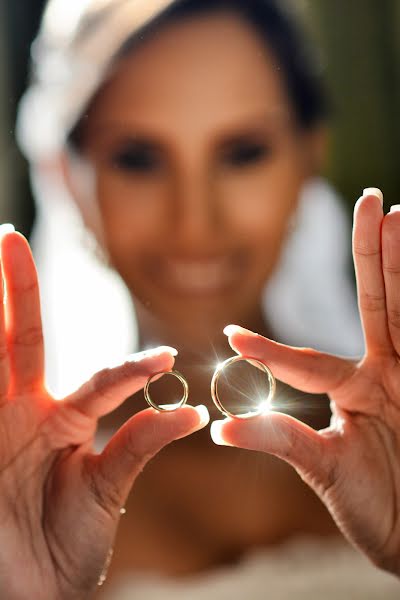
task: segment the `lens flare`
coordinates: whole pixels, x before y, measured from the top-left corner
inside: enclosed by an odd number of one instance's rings
[[[218,364],[214,372],[211,383],[211,395],[214,403],[220,412],[229,417],[241,419],[245,419],[261,415],[264,415],[272,410],[272,402],[276,389],[276,381],[269,367],[260,361],[241,356],[234,356]],[[250,392],[245,392],[241,390],[239,386],[229,382],[227,378],[227,370],[231,365],[240,361],[244,361],[261,370],[267,375],[269,387],[267,398],[263,392],[262,394],[256,381],[249,378]],[[240,405],[240,410],[236,412],[231,412],[222,402],[218,390],[218,386],[221,376],[227,387],[232,389],[243,401]],[[256,399],[256,408],[249,410],[249,406],[253,406]]]

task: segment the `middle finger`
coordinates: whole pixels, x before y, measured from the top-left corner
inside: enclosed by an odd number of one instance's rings
[[[357,283],[358,299],[364,333],[367,354],[392,352],[392,345],[387,322],[385,289],[382,268],[381,245],[381,225],[383,217],[382,202],[379,189],[373,192],[365,191],[363,197],[359,199],[355,206],[354,217],[353,242],[353,252]]]

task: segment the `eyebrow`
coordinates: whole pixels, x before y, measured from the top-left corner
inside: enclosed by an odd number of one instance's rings
[[[215,138],[220,139],[233,139],[251,132],[260,134],[260,128],[267,127],[270,133],[285,128],[289,125],[295,125],[294,115],[290,112],[279,107],[275,109],[257,113],[238,115],[233,116],[236,121],[224,122],[215,134]],[[92,128],[90,132],[90,137],[100,137],[109,133],[120,136],[120,139],[129,142],[134,142],[158,145],[164,145],[168,142],[163,134],[156,131],[144,130],[148,127],[132,120],[110,119]]]

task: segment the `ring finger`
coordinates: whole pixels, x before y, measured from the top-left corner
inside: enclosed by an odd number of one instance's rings
[[[385,217],[382,229],[383,267],[386,295],[386,302],[388,319],[388,323],[390,334],[394,348],[397,354],[400,355],[400,205],[393,207],[390,213]]]

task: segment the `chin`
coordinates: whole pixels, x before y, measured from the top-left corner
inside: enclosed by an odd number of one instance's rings
[[[216,342],[221,343],[224,327],[231,323],[237,323],[245,326],[253,321],[254,315],[259,311],[260,297],[259,286],[252,283],[243,282],[240,286],[236,285],[233,289],[218,290],[218,293],[199,293],[199,291],[183,294],[171,289],[153,289],[149,286],[137,293],[132,292],[133,297],[139,301],[139,311],[146,320],[150,317],[151,327],[165,334],[186,344],[190,343],[204,348]],[[146,297],[145,301],[138,299]]]
[[[193,304],[189,304],[181,310],[173,313],[165,314],[161,317],[162,322],[165,323],[174,330],[176,336],[188,342],[204,347],[209,346],[218,341],[219,343],[224,339],[223,330],[225,326],[231,323],[244,323],[248,320],[244,316],[244,311],[234,310],[229,306],[229,302],[225,302],[217,308],[208,304],[194,307]]]

